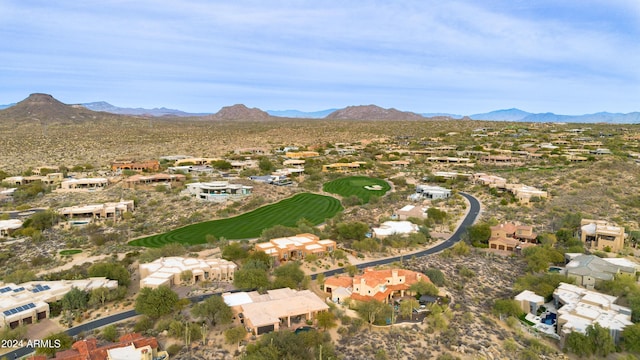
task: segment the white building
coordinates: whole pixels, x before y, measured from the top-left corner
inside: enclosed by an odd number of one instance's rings
[[[162,286],[170,286],[183,284],[183,274],[191,271],[191,278],[188,282],[193,283],[206,280],[215,281],[232,281],[235,270],[237,267],[234,263],[223,259],[206,259],[175,257],[168,257],[157,259],[150,263],[144,264],[140,264],[140,288],[146,287],[155,288]]]
[[[443,199],[447,198],[451,196],[451,190],[439,186],[421,185],[417,185],[415,194],[411,195],[411,198],[415,200],[420,199]]]
[[[396,234],[403,235],[418,232],[420,228],[415,224],[409,221],[387,221],[382,223],[380,227],[374,228],[372,229],[375,237],[384,237]]]
[[[198,199],[217,202],[223,202],[229,200],[236,200],[250,195],[253,187],[239,184],[231,184],[227,181],[213,181],[215,182],[197,183],[193,183],[187,184],[186,193]]]
[[[609,329],[611,335],[616,343],[619,341],[620,335],[623,330],[626,326],[632,325],[631,318],[631,309],[615,304],[617,297],[603,294],[592,290],[588,290],[571,284],[564,283],[560,283],[558,287],[553,294],[555,305],[557,309],[557,332],[561,339],[563,345],[566,336],[572,332],[579,332],[584,334],[588,326],[597,323],[604,328]]]
[[[7,326],[12,328],[33,323],[49,316],[49,303],[60,300],[74,287],[84,291],[90,291],[94,289],[104,287],[110,289],[116,289],[118,285],[117,281],[102,277],[79,280],[41,281],[33,281],[17,285],[10,283],[0,285],[0,328]]]
[[[9,220],[0,220],[0,237],[6,237],[10,235],[12,231],[16,230],[22,227],[23,222],[20,220],[15,219],[11,219]]]

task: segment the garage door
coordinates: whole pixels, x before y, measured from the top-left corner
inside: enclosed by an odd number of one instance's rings
[[[257,335],[259,335],[270,332],[273,332],[275,328],[275,325],[268,325],[266,326],[262,326],[257,328]]]

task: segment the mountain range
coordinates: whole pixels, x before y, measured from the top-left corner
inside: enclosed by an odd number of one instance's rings
[[[224,107],[215,113],[190,113],[179,110],[164,108],[155,108],[151,109],[118,107],[103,101],[71,105],[63,104],[50,95],[36,93],[17,103],[5,105],[0,105],[0,118],[28,118],[32,119],[49,118],[72,120],[76,121],[89,118],[95,118],[96,113],[156,117],[200,117],[204,120],[227,120],[264,121],[275,118],[339,119],[344,120],[450,120],[465,119],[519,122],[560,122],[583,123],[608,123],[633,124],[640,123],[640,112],[622,113],[601,112],[592,114],[576,115],[562,115],[551,113],[530,113],[516,108],[499,110],[486,113],[467,115],[468,116],[444,113],[417,113],[397,110],[393,108],[387,109],[374,105],[349,106],[342,109],[329,109],[312,112],[307,112],[295,110],[271,110],[265,111],[240,104]]]

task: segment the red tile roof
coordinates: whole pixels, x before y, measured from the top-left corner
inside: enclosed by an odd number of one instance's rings
[[[158,343],[156,337],[143,337],[141,334],[135,333],[123,335],[118,343],[111,343],[97,348],[97,340],[94,338],[75,342],[72,346],[72,349],[63,351],[56,353],[55,360],[107,360],[108,356],[107,351],[111,349],[123,347],[133,344],[135,348],[144,347],[148,345],[153,349],[158,349]]]

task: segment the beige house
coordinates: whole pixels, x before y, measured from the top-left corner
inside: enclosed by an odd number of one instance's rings
[[[635,266],[619,265],[600,258],[594,255],[587,255],[581,254],[572,258],[570,262],[565,267],[564,273],[567,277],[575,279],[577,285],[590,289],[594,289],[595,285],[602,281],[609,281],[620,275],[624,275],[635,278],[637,270]]]
[[[514,297],[514,300],[519,303],[522,310],[526,313],[536,314],[539,307],[544,305],[544,297],[540,296],[529,290],[525,290],[520,293]]]
[[[366,164],[365,162],[351,162],[349,163],[336,163],[323,165],[322,170],[322,172],[333,172],[344,173],[360,169],[361,165]]]
[[[15,219],[11,219],[7,220],[0,220],[0,237],[6,237],[10,236],[12,232],[22,227],[23,223],[21,220]]]
[[[325,254],[333,252],[336,248],[336,241],[327,239],[321,240],[318,236],[308,233],[304,233],[295,236],[271,239],[269,242],[255,244],[255,250],[264,252],[278,261],[285,261],[303,259],[308,255],[313,254],[321,256]]]
[[[139,265],[140,277],[140,288],[148,287],[155,288],[162,286],[169,286],[180,285],[184,283],[195,283],[207,280],[210,281],[232,281],[237,267],[234,263],[223,259],[205,259],[174,257],[163,257],[152,262]],[[190,279],[185,279],[187,274]]]
[[[101,219],[108,219],[117,220],[121,218],[124,213],[134,211],[134,200],[122,200],[119,202],[106,203],[100,204],[94,204],[79,206],[66,207],[58,209],[57,212],[63,217],[69,220],[76,219],[88,220]]]
[[[109,185],[109,180],[105,178],[82,178],[78,179],[68,179],[61,182],[59,192],[85,191],[94,191],[101,190],[105,188]]]
[[[315,151],[300,151],[296,152],[286,152],[284,156],[290,159],[295,159],[308,158],[317,157],[321,154]]]
[[[227,181],[214,181],[212,182],[192,183],[188,184],[184,192],[189,195],[198,199],[215,202],[224,202],[228,200],[238,200],[250,195],[253,188],[252,186],[247,186],[240,184],[231,184]]]
[[[170,188],[173,184],[183,184],[186,180],[186,176],[181,174],[164,174],[160,173],[160,174],[145,175],[139,174],[131,176],[124,180],[123,185],[126,188],[144,188],[153,187],[159,185],[164,185]]]
[[[594,250],[614,252],[620,252],[624,247],[624,228],[613,225],[604,220],[581,219],[580,238],[586,248],[590,250]]]
[[[131,160],[117,160],[111,163],[111,167],[112,171],[121,171],[125,170],[138,171],[157,171],[161,168],[158,160],[135,161]]]
[[[292,328],[292,321],[313,320],[319,312],[327,311],[329,307],[322,299],[309,290],[296,291],[289,288],[268,290],[266,294],[261,294],[256,291],[250,292],[226,293],[222,295],[225,302],[235,313],[240,314],[245,327],[255,335],[259,335],[278,330],[283,327]]]
[[[516,224],[507,222],[491,227],[491,236],[489,240],[489,248],[492,249],[510,251],[516,252],[528,247],[535,246],[537,245],[537,234],[533,232],[533,228],[530,226]]]

